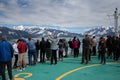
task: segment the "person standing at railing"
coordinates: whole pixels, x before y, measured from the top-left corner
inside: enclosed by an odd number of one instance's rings
[[[55,62],[54,64],[57,64],[57,54],[58,44],[58,40],[57,35],[53,35],[53,36],[49,33],[48,32],[48,37],[51,42],[51,52],[52,50],[51,55],[51,66],[53,63],[53,59]]]
[[[9,78],[9,80],[13,80],[12,71],[12,64],[13,50],[12,45],[7,41],[7,37],[6,36],[2,36],[2,41],[0,43],[0,70],[2,78],[2,80],[7,80],[5,75],[5,71],[6,67],[7,67]]]
[[[15,61],[14,62],[13,68],[17,68],[18,66],[18,52],[19,54],[17,46],[18,45],[17,41],[14,41],[13,45],[12,45],[14,52]]]
[[[83,51],[82,54],[82,59],[81,64],[83,64],[85,62],[87,65],[89,61],[90,49],[90,42],[89,35],[85,35],[85,37],[82,41],[83,46],[82,44]]]

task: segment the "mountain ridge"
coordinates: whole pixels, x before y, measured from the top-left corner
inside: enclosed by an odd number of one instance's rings
[[[101,26],[102,27],[97,27],[89,30],[85,32],[84,33],[84,34],[88,34],[94,36],[98,36],[98,37],[110,35],[113,36],[115,36],[115,32],[114,27],[110,26],[109,27]],[[120,31],[120,25],[118,28],[119,33],[120,33],[119,29]]]
[[[36,34],[38,36],[47,36],[47,33],[50,32],[53,34],[56,34],[61,37],[69,37],[80,36],[81,38],[82,34],[75,33],[67,32],[69,31],[55,29],[43,27],[37,26],[28,26],[30,27],[26,26],[20,25],[22,26],[16,26],[12,28],[15,30],[20,30],[25,31],[31,34]]]
[[[19,26],[15,26],[10,28],[1,26],[0,29],[0,37],[3,35],[7,35],[8,39],[14,39],[23,38],[34,37],[32,38],[46,37],[48,32],[51,32],[52,34],[56,34],[60,37],[72,37],[77,36],[81,37],[83,35],[75,33],[71,33],[67,31],[65,31],[54,29],[47,28],[43,27],[45,28],[37,27],[31,27],[27,26],[29,27]]]
[[[27,32],[22,31],[18,30],[16,30],[6,27],[0,27],[0,37],[3,37],[1,36],[6,35],[8,39],[13,39],[25,37],[28,37],[28,35],[32,37],[35,35],[32,35]]]
[[[7,35],[8,37],[8,39],[12,39],[17,38],[15,39],[22,38],[34,37],[32,38],[46,37],[49,31],[50,32],[54,35],[55,34],[56,34],[60,37],[72,37],[76,36],[80,37],[84,37],[85,34],[88,34],[92,36],[96,36],[98,37],[110,35],[114,36],[115,34],[115,32],[114,27],[110,26],[111,27],[106,27],[104,26],[93,28],[89,30],[84,32],[83,34],[73,33],[63,30],[59,30],[50,28],[46,27],[48,28],[41,26],[43,27],[39,26],[25,26],[22,25],[18,26],[14,26],[10,28],[8,27],[1,26],[0,29],[0,37],[3,35]],[[120,25],[119,28],[117,29],[120,29]]]

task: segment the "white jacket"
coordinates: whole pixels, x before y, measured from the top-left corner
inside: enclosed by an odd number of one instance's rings
[[[48,38],[51,42],[51,49],[53,50],[57,50],[58,48],[58,39],[57,38],[53,38],[50,36],[48,36]]]
[[[17,43],[15,43],[11,46],[13,46],[14,54],[18,54],[18,52]]]

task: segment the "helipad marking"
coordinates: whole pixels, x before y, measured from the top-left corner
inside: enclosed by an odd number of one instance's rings
[[[24,79],[32,76],[32,73],[27,73],[23,72],[25,73],[20,73],[15,75],[14,78],[15,76],[14,80],[26,80]],[[20,75],[27,75],[22,78],[19,78]]]

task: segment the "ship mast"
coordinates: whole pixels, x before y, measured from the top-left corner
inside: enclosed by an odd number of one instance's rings
[[[116,8],[113,15],[114,17],[114,19],[115,23],[114,21],[115,31],[115,36],[119,36],[118,30],[119,32],[118,27],[118,17],[120,14],[118,14],[118,9]]]

